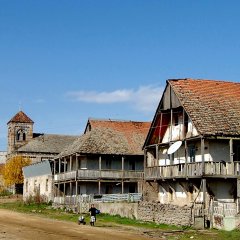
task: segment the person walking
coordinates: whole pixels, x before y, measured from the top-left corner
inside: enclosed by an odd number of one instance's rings
[[[94,225],[96,221],[96,216],[97,210],[94,205],[95,204],[91,204],[91,208],[89,209],[90,215],[90,225],[93,226],[94,226]]]

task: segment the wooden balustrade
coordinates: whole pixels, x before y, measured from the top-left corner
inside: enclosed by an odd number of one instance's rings
[[[203,166],[202,162],[196,162],[194,163],[190,163],[186,164],[184,163],[172,165],[161,166],[147,167],[145,170],[145,178],[146,180],[157,179],[172,178],[191,177],[198,177],[203,176]],[[205,171],[204,176],[208,176],[208,177],[212,176],[223,177],[235,177],[240,176],[240,162],[225,162],[221,161],[223,162],[205,162],[204,165]]]
[[[60,181],[82,179],[88,179],[95,180],[103,178],[104,179],[139,179],[143,178],[143,171],[135,171],[123,170],[125,171],[119,170],[94,170],[82,169],[78,169],[80,170],[56,174],[54,176],[54,180],[55,182]]]

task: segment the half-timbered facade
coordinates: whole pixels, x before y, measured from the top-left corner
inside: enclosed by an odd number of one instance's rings
[[[145,157],[145,180],[149,183],[149,187],[154,186],[156,191],[155,195],[146,193],[146,200],[150,195],[153,200],[157,200],[163,203],[181,205],[193,205],[193,215],[197,217],[203,217],[205,226],[210,224],[215,227],[224,228],[224,222],[227,217],[236,217],[239,212],[240,182],[239,183],[240,170],[240,83],[207,80],[191,79],[175,79],[168,80],[144,145]]]
[[[84,194],[93,194],[98,195],[103,194],[126,193],[133,193],[142,192],[143,169],[144,155],[142,149],[143,144],[150,125],[150,122],[142,122],[88,119],[84,134],[78,138],[75,142],[62,152],[54,161],[54,182],[55,186],[58,190],[56,197],[65,196],[76,196]]]

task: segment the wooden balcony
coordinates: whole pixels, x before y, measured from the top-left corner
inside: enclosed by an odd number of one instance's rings
[[[68,172],[57,174],[54,175],[54,181],[56,182],[60,181],[75,180],[89,180],[108,179],[114,179],[112,180],[120,179],[118,180],[125,179],[142,179],[143,177],[143,171],[136,171],[124,170],[126,171],[118,170],[93,170],[83,169],[79,169],[79,170]]]
[[[202,170],[203,166],[201,162],[196,162],[198,163],[189,163],[186,165],[185,163],[181,164],[162,166],[147,167],[145,170],[145,179],[148,180],[166,179],[181,178],[195,178],[203,176],[203,172]],[[204,176],[209,177],[231,178],[238,177],[240,176],[240,162],[205,162],[205,172]]]

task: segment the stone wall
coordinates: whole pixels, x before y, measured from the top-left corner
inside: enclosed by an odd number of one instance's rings
[[[146,201],[157,201],[158,199],[158,197],[159,187],[157,182],[146,182],[144,183],[143,184],[143,200]]]
[[[137,218],[138,210],[138,203],[122,203],[118,202],[120,203],[99,203],[95,205],[99,208],[101,212],[106,213],[112,215],[118,215],[122,217],[125,217],[133,219]]]
[[[126,217],[139,220],[150,222],[154,222],[158,224],[166,224],[180,226],[190,226],[193,224],[191,212],[191,207],[187,206],[180,207],[175,205],[167,204],[162,204],[155,202],[140,202],[138,203],[98,203],[98,207],[103,213],[107,213],[111,215],[119,215],[122,217]]]
[[[169,204],[164,204],[153,202],[140,202],[138,205],[138,212],[137,216],[138,220],[147,221],[151,222],[152,221],[158,224],[166,224],[180,226],[191,226],[192,224],[191,207],[187,206],[180,207],[180,206],[173,205]]]

